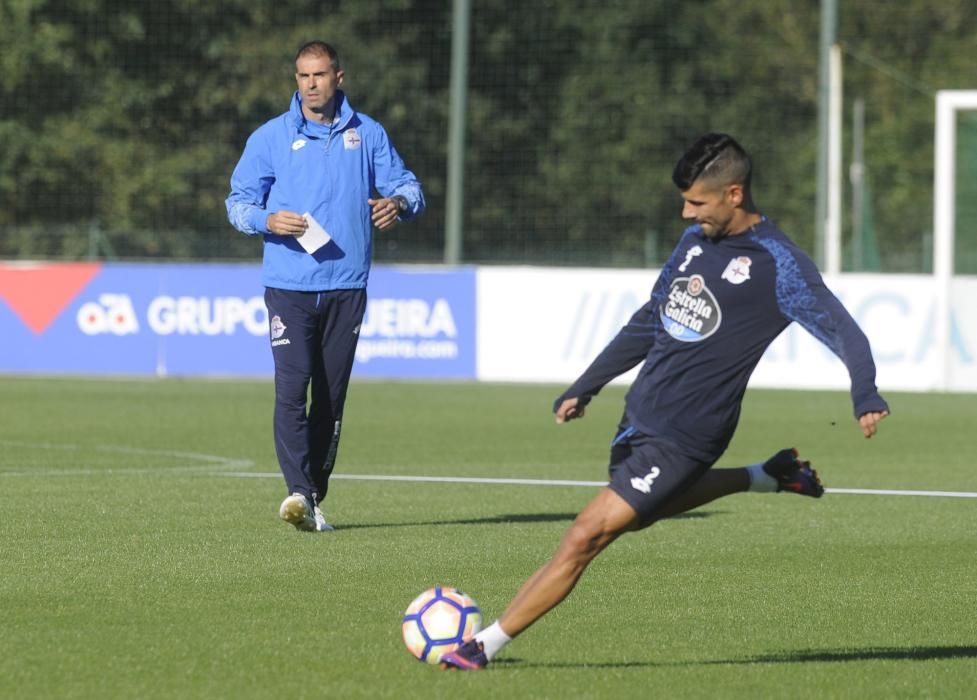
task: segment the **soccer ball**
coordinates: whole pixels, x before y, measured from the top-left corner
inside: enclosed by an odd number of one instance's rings
[[[458,589],[439,586],[426,590],[412,601],[405,612],[402,625],[403,637],[408,650],[419,660],[431,664],[438,664],[443,654],[453,651],[464,642],[472,638],[481,628],[481,612],[474,600]]]

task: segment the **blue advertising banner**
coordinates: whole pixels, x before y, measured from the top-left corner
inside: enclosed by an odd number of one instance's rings
[[[371,272],[368,293],[367,309],[361,329],[353,376],[474,379],[476,372],[476,318],[475,297],[476,275],[473,267],[450,271],[376,267]]]
[[[0,263],[0,372],[40,372],[94,374],[212,375],[273,375],[267,314],[259,265],[100,264],[96,263],[44,264]],[[475,274],[473,269],[450,270],[407,269],[375,267],[371,275],[367,312],[361,330],[353,376],[393,378],[475,378]]]

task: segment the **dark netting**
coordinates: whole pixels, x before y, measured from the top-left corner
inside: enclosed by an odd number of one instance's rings
[[[452,3],[441,0],[384,0],[322,3],[305,0],[158,0],[149,4],[115,0],[53,0],[29,3],[0,2],[0,256],[7,258],[229,260],[256,261],[261,244],[234,231],[224,217],[229,175],[251,130],[285,109],[294,86],[292,56],[302,42],[320,37],[339,47],[351,104],[382,122],[409,166],[423,181],[430,208],[419,221],[376,236],[375,257],[380,262],[438,262],[444,259],[444,241]],[[746,3],[729,0],[608,0],[604,2],[480,0],[472,4],[462,257],[465,262],[636,267],[660,265],[682,229],[679,196],[670,180],[671,167],[687,146],[705,130],[734,134],[754,157],[756,198],[761,207],[806,249],[814,251],[817,144],[819,1]],[[844,48],[846,269],[928,271],[932,223],[933,91],[972,86],[977,14],[966,0],[948,0],[936,6],[868,0],[839,5],[839,40]],[[852,161],[855,101],[862,105],[862,180],[854,188],[847,169]],[[961,263],[974,270],[973,245],[960,243]]]

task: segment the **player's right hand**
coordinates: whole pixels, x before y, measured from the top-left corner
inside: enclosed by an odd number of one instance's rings
[[[308,223],[302,215],[292,212],[283,210],[272,213],[267,217],[266,224],[269,232],[278,235],[299,236],[305,233]]]
[[[578,418],[584,417],[585,413],[585,407],[579,404],[579,398],[575,397],[571,397],[566,399],[561,403],[556,412],[556,423],[559,424]]]

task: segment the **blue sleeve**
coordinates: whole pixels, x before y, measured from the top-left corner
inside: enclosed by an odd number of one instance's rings
[[[376,190],[384,197],[403,196],[408,204],[408,211],[400,217],[403,221],[413,219],[424,211],[426,205],[420,182],[412,172],[406,168],[403,161],[390,141],[384,128],[377,123],[378,140],[373,155]]]
[[[769,239],[762,242],[775,258],[777,270],[776,292],[778,305],[785,317],[798,323],[833,352],[846,365],[851,381],[851,395],[856,418],[873,411],[889,411],[888,405],[878,392],[876,384],[876,369],[868,339],[842,304],[826,286],[814,263],[800,250]]]
[[[250,235],[267,234],[267,212],[265,208],[268,196],[275,179],[274,171],[268,153],[267,144],[260,130],[252,134],[247,143],[243,153],[231,176],[231,191],[225,202],[229,221],[240,232]]]
[[[662,325],[659,313],[659,308],[667,296],[675,271],[675,251],[661,270],[648,302],[634,313],[628,322],[594,360],[584,372],[554,403],[554,413],[565,399],[575,397],[579,399],[579,405],[584,406],[611,380],[630,370],[646,358],[653,347],[656,335]]]

